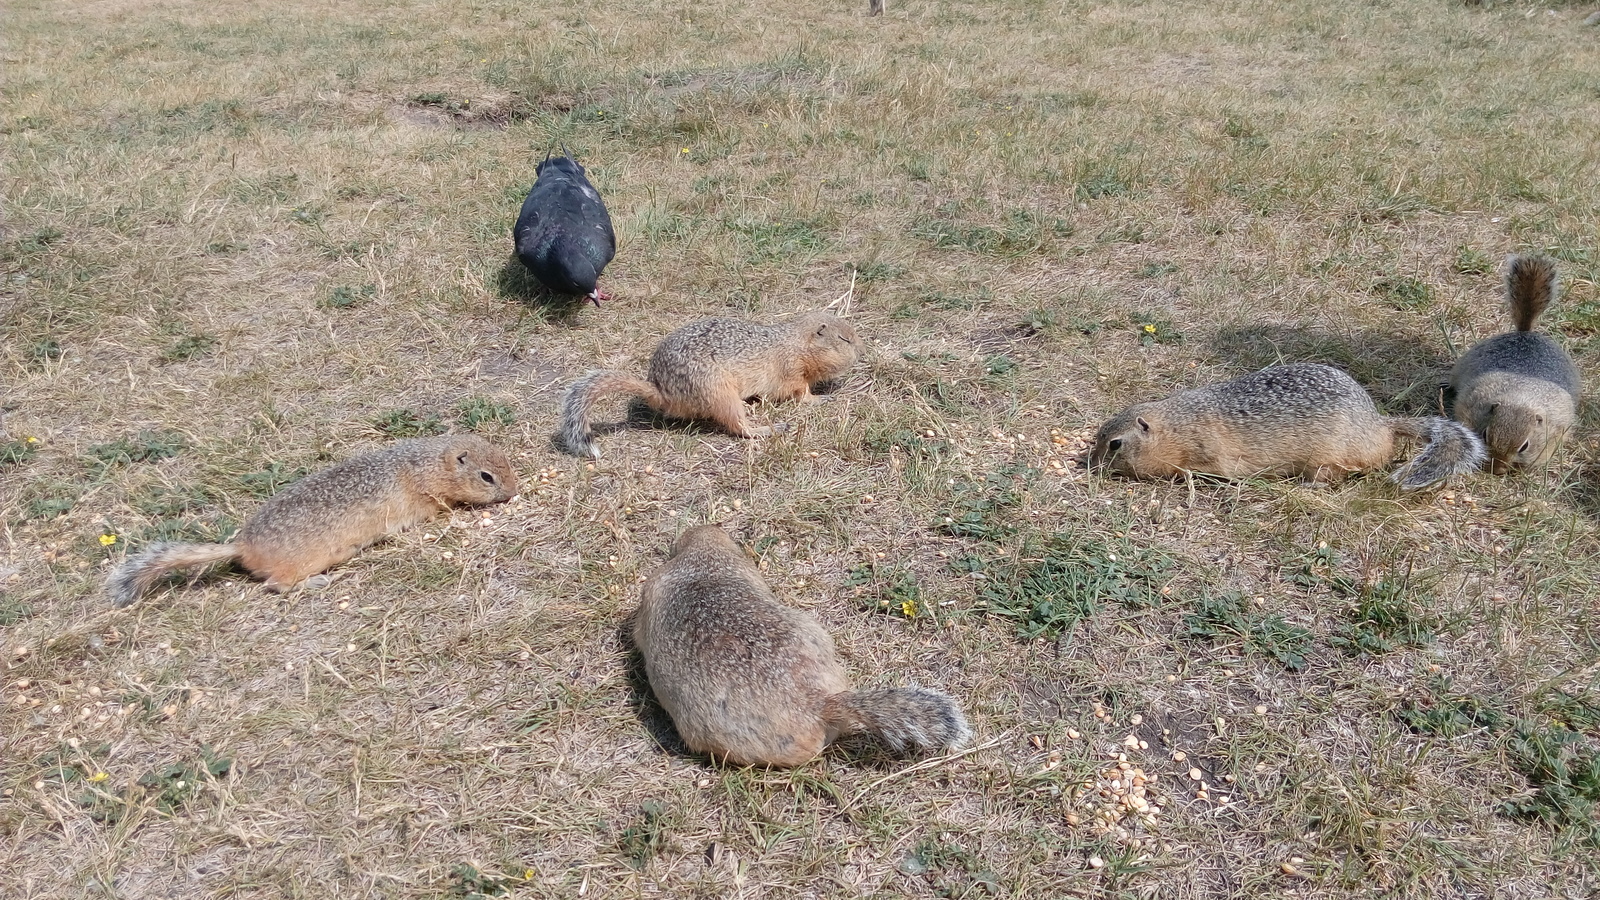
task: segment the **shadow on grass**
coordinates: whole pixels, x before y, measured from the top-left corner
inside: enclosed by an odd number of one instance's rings
[[[1600,431],[1600,402],[1580,401],[1577,422],[1566,438],[1565,445],[1552,459],[1552,467],[1567,466],[1567,470],[1559,476],[1561,483],[1559,491],[1576,510],[1590,519],[1600,523],[1600,458],[1595,447],[1585,437]]]
[[[1242,374],[1277,363],[1311,362],[1331,365],[1346,371],[1370,392],[1381,409],[1392,415],[1441,415],[1441,385],[1448,381],[1453,360],[1434,346],[1415,337],[1366,329],[1338,333],[1324,328],[1277,325],[1241,325],[1221,328],[1212,339],[1213,361],[1232,363]]]
[[[745,439],[730,434],[714,421],[670,418],[660,413],[637,397],[629,400],[626,414],[621,421],[593,421],[590,426],[595,443],[603,455],[607,450],[602,438],[633,430],[655,430],[677,432],[698,437],[721,437],[731,444]],[[565,445],[559,432],[551,433],[550,447],[557,452],[581,459],[588,459],[587,455],[575,453]],[[607,412],[601,417],[608,418],[615,414]],[[775,419],[769,425],[785,420]]]
[[[523,304],[546,312],[554,320],[561,322],[571,322],[590,302],[586,298],[552,291],[536,279],[514,254],[509,256],[494,278],[494,290],[502,299]]]

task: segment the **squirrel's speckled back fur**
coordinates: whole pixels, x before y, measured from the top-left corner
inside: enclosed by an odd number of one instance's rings
[[[633,627],[633,640],[643,656],[650,687],[691,749],[737,765],[794,766],[808,761],[838,736],[860,733],[870,734],[893,752],[957,746],[971,734],[955,701],[940,692],[911,687],[852,692],[830,637],[810,615],[780,603],[742,550],[717,526],[701,526],[685,532],[675,544],[669,560],[647,579]]]
[[[519,491],[518,480],[504,452],[472,434],[406,440],[341,462],[292,483],[263,504],[229,544],[159,543],[126,561],[111,574],[107,591],[114,605],[127,606],[164,577],[183,568],[237,558],[247,570],[265,579],[269,588],[282,591],[331,566],[352,558],[366,545],[391,532],[419,523],[452,504],[487,504],[507,500]]]
[[[1484,437],[1496,473],[1512,468],[1545,465],[1572,426],[1582,388],[1580,374],[1567,352],[1554,339],[1531,330],[1558,292],[1558,279],[1554,261],[1538,255],[1514,255],[1507,260],[1506,291],[1515,330],[1491,337],[1473,346],[1457,360],[1450,381],[1455,393],[1453,416]]]
[[[599,457],[591,426],[594,404],[606,394],[625,393],[640,397],[650,406],[669,418],[715,420],[735,436],[762,437],[786,429],[787,425],[756,426],[749,423],[745,400],[756,396],[771,400],[812,400],[811,385],[838,377],[855,364],[860,354],[859,338],[850,322],[821,310],[776,325],[721,318],[697,320],[669,334],[653,351],[646,380],[617,371],[593,370],[572,384],[563,402],[559,443],[571,453]]]
[[[1132,477],[1167,478],[1191,472],[1236,479],[1261,474],[1291,474],[1312,481],[1326,481],[1349,473],[1387,466],[1395,455],[1397,437],[1427,442],[1424,451],[1394,474],[1394,480],[1407,490],[1424,487],[1477,468],[1484,458],[1480,441],[1460,426],[1441,418],[1394,418],[1382,416],[1365,390],[1344,371],[1320,364],[1288,364],[1268,367],[1233,380],[1185,391],[1163,400],[1138,404],[1112,418],[1099,429],[1090,462]]]

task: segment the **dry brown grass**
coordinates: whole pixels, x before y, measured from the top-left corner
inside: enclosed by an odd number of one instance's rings
[[[1378,477],[1320,490],[1284,483],[1139,484],[1087,476],[1072,461],[1093,424],[1125,405],[1286,358],[1344,365],[1390,410],[1425,411],[1455,349],[1504,327],[1496,267],[1509,250],[1556,253],[1568,286],[1550,322],[1590,373],[1599,359],[1600,73],[1581,6],[1410,0],[1364,3],[898,3],[871,20],[864,6],[614,3],[588,9],[476,0],[400,8],[358,0],[346,4],[24,3],[9,9],[5,45],[3,383],[0,485],[0,894],[5,897],[878,896],[1593,896],[1600,735],[1595,632],[1600,460],[1592,415],[1547,477],[1477,478],[1440,495],[1400,498]],[[720,769],[680,753],[620,634],[641,580],[685,524],[722,521],[752,547],[779,593],[828,625],[859,685],[923,682],[960,697],[979,735],[971,752],[922,767],[836,752],[792,773]],[[118,612],[97,593],[124,548],[169,533],[222,537],[284,479],[374,445],[412,421],[456,428],[472,399],[507,409],[477,427],[511,449],[529,489],[489,520],[464,510],[366,552],[325,589],[275,597],[238,574],[212,574]],[[749,444],[703,429],[639,422],[602,438],[607,458],[590,466],[550,446],[562,385],[592,366],[639,367],[660,335],[707,313],[776,317],[832,300],[856,272],[855,315],[873,353],[824,406],[763,408],[799,433]],[[536,160],[556,141],[569,143],[608,198],[621,239],[606,310],[551,303],[510,264],[509,227]],[[1131,732],[1165,808],[1137,848],[1066,819],[1093,811],[1074,791]],[[1363,605],[1411,612],[1430,636],[1347,653]],[[1024,577],[1057,556],[1085,582],[1054,591]],[[1005,614],[1039,601],[1048,630],[1027,638]],[[1213,789],[1203,802],[1185,782],[1193,765]],[[116,443],[151,459],[107,463]]]

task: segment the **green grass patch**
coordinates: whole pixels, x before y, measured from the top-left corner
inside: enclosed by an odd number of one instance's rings
[[[1024,465],[1005,465],[988,472],[978,479],[962,479],[950,485],[945,493],[948,510],[933,524],[936,529],[952,536],[997,541],[1014,533],[1017,529],[1010,513],[1022,503],[1027,486],[1038,476],[1040,470]]]
[[[1431,306],[1433,299],[1432,289],[1424,282],[1417,278],[1408,276],[1389,276],[1378,280],[1373,283],[1371,290],[1374,295],[1395,308],[1410,311],[1423,311]]]
[[[480,397],[473,397],[462,401],[458,404],[455,416],[457,424],[466,429],[476,431],[489,426],[510,427],[515,421],[515,416],[510,406]]]
[[[1156,607],[1162,603],[1161,584],[1173,566],[1173,560],[1162,550],[1138,547],[1127,541],[1110,541],[1076,532],[1054,534],[1027,544],[1014,558],[1010,555],[982,558],[972,555],[957,560],[958,567],[984,575],[977,597],[978,610],[1013,621],[1022,639],[1053,638],[1070,631],[1081,620],[1112,604],[1135,610]]]
[[[667,803],[653,800],[641,803],[637,816],[618,834],[618,848],[624,860],[636,868],[642,868],[653,858],[665,849],[672,826],[672,821]]]
[[[340,285],[332,287],[322,300],[321,305],[329,309],[347,309],[355,307],[376,296],[376,286],[369,283],[358,285]]]
[[[88,456],[103,472],[112,468],[146,462],[153,462],[176,456],[188,447],[184,435],[168,431],[144,431],[131,438],[124,438],[103,444],[91,446],[88,450]]]
[[[445,427],[440,417],[433,415],[423,416],[408,408],[400,408],[383,413],[373,419],[372,424],[380,433],[392,438],[405,438],[437,435],[444,433]]]
[[[868,610],[908,619],[931,615],[936,611],[926,604],[922,589],[911,572],[902,566],[870,563],[852,568],[846,575],[844,582],[847,587],[862,588],[863,607]]]
[[[1251,613],[1249,600],[1237,592],[1212,593],[1204,592],[1196,601],[1193,611],[1184,617],[1185,632],[1189,637],[1220,644],[1237,643],[1247,650],[1270,657],[1292,671],[1306,666],[1306,654],[1314,643],[1311,630],[1289,623],[1278,615],[1257,616]]]
[[[207,334],[191,334],[182,338],[160,355],[159,362],[167,364],[191,360],[208,355],[217,343],[217,337]]]
[[[20,466],[34,458],[37,454],[40,443],[38,439],[33,437],[26,437],[19,439],[0,443],[0,470]]]
[[[303,466],[289,466],[279,462],[273,462],[261,470],[242,474],[237,477],[236,482],[240,490],[247,495],[259,498],[269,497],[284,487],[310,473],[310,468]]]
[[[1571,727],[1568,722],[1521,716],[1480,696],[1452,691],[1448,681],[1440,679],[1398,711],[1400,720],[1415,731],[1451,741],[1479,731],[1495,736],[1508,760],[1529,782],[1532,792],[1506,799],[1499,807],[1500,813],[1514,818],[1544,823],[1591,850],[1600,846],[1600,748],[1593,737]]]

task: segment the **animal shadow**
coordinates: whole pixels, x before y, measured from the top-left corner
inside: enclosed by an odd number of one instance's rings
[[[1593,520],[1600,521],[1600,456],[1584,437],[1600,431],[1600,401],[1580,402],[1577,422],[1566,438],[1565,446],[1555,455],[1552,466],[1567,466],[1559,492],[1581,513]]]
[[[564,294],[552,291],[536,279],[513,253],[495,276],[494,289],[502,299],[523,304],[545,310],[558,320],[571,320],[590,302],[584,297]]]
[[[1441,415],[1442,385],[1447,382],[1453,361],[1440,350],[1416,337],[1368,329],[1339,332],[1320,327],[1251,324],[1221,328],[1212,339],[1213,361],[1230,363],[1245,371],[1254,371],[1272,364],[1303,362],[1327,364],[1345,370],[1371,393],[1381,408],[1390,414],[1413,415]]]

